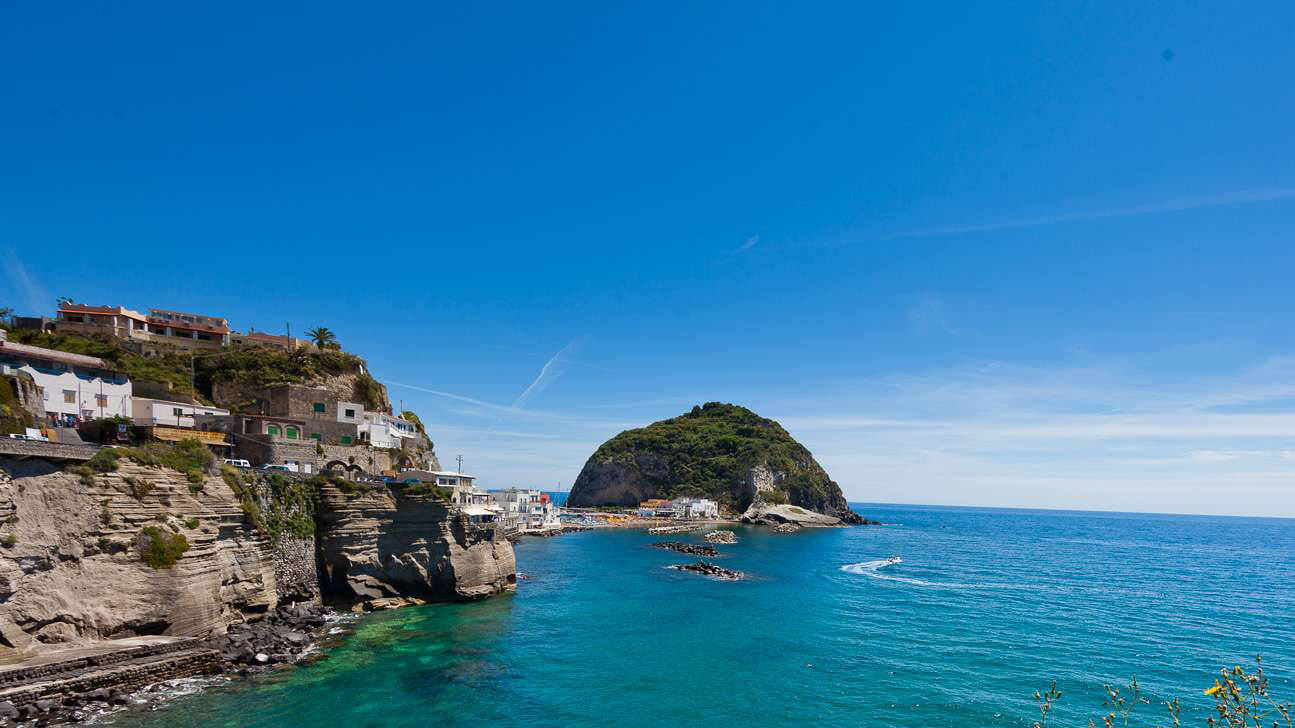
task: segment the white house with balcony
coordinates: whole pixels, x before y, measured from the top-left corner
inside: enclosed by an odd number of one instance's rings
[[[403,442],[417,437],[417,430],[415,425],[401,418],[386,413],[365,411],[362,416],[362,422],[358,425],[361,441],[367,441],[374,447],[378,448],[399,449],[403,447]]]
[[[195,427],[195,415],[201,416],[206,415],[226,416],[230,414],[228,409],[143,397],[134,397],[132,401],[132,419],[135,424],[141,426],[167,426],[191,429]]]
[[[513,488],[490,492],[490,499],[502,509],[501,519],[506,524],[516,523],[517,529],[522,532],[540,532],[560,529],[559,509],[548,494],[536,489],[523,489]]]
[[[74,425],[79,421],[116,417],[130,417],[132,413],[132,385],[126,374],[112,370],[109,364],[100,358],[75,354],[8,341],[5,330],[0,330],[0,367],[23,371],[31,376],[36,386],[40,389],[46,414],[52,423],[58,425]]]

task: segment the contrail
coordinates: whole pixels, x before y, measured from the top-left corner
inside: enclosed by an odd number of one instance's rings
[[[1221,197],[1171,204],[1075,213],[972,225],[952,226],[870,237],[866,242],[873,242],[908,239],[1011,229],[1029,228],[1067,222],[1112,218],[1131,217],[1255,202],[1282,200],[1295,198],[1295,187],[1227,197]]]
[[[566,371],[569,362],[563,357],[577,346],[582,340],[578,339],[572,341],[547,361],[535,379],[512,403],[512,408],[521,409],[527,402],[546,388]]]
[[[761,235],[756,234],[745,241],[742,245],[737,248],[735,252],[740,253],[746,252],[755,246],[759,241]]]

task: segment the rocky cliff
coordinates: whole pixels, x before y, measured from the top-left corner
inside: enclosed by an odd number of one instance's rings
[[[332,485],[320,489],[319,512],[320,533],[319,546],[321,578],[326,591],[357,600],[376,600],[399,597],[412,597],[423,600],[474,599],[515,589],[515,563],[512,545],[491,527],[476,527],[433,495],[407,491],[403,486],[381,487],[366,491],[348,493]]]
[[[0,658],[62,646],[136,635],[202,635],[224,632],[230,625],[257,620],[283,603],[331,598],[358,602],[384,597],[411,597],[421,600],[476,598],[512,589],[515,569],[511,544],[489,531],[474,530],[443,502],[382,487],[370,491],[335,477],[239,476],[227,468],[222,474],[141,464],[123,455],[102,472],[82,465],[63,471],[41,460],[0,460]]]
[[[200,490],[179,472],[123,462],[117,471],[84,478],[37,460],[5,463],[0,474],[0,606],[0,652],[37,650],[44,646],[148,634],[205,634],[264,613],[278,602],[272,551],[268,541],[245,523],[238,499],[221,477],[204,477]],[[151,545],[153,533],[166,538],[168,546],[183,538],[186,548],[171,568],[152,568],[141,556]]]
[[[759,416],[745,408],[730,404],[708,403],[680,416],[621,433],[602,445],[587,461],[569,494],[569,506],[635,505],[645,499],[694,496],[714,498],[732,512],[741,513],[754,503],[789,504],[829,515],[851,524],[863,520],[849,508],[840,489],[804,446],[794,440],[777,422]]]

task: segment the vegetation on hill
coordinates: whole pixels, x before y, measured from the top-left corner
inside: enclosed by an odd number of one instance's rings
[[[733,507],[746,507],[738,495],[753,468],[762,464],[785,475],[766,500],[799,503],[824,503],[840,497],[839,487],[814,460],[811,453],[775,421],[760,416],[741,406],[712,402],[694,408],[684,415],[623,432],[604,443],[590,459],[590,463],[619,463],[642,470],[637,459],[646,454],[664,459],[667,471],[660,476],[644,473],[658,484],[658,497],[706,496]],[[578,479],[575,490],[582,485]]]
[[[169,391],[178,398],[189,398],[191,365],[198,399],[210,404],[214,382],[236,382],[258,387],[287,383],[308,384],[330,376],[356,373],[355,399],[373,409],[385,402],[381,385],[364,370],[364,363],[361,357],[332,348],[315,351],[299,350],[288,351],[258,346],[249,346],[214,352],[195,352],[197,356],[192,358],[190,352],[178,350],[158,356],[144,356],[128,349],[123,341],[107,336],[61,334],[32,330],[9,328],[7,337],[14,342],[101,358],[136,382],[154,382],[169,385]]]
[[[111,337],[48,333],[36,330],[8,328],[8,338],[14,342],[103,359],[115,369],[123,372],[134,381],[147,381],[167,384],[178,397],[189,396],[189,356],[180,352],[154,357],[146,357],[130,351],[122,346],[120,341]]]

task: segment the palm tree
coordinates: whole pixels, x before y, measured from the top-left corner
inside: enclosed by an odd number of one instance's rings
[[[317,327],[306,331],[306,334],[315,344],[318,348],[323,349],[338,346],[336,334],[326,327]]]

